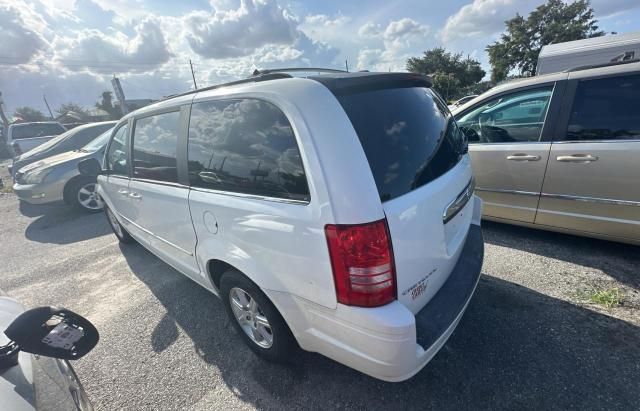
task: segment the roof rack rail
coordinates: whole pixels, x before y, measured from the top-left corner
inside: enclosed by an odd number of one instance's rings
[[[274,73],[261,73],[258,75],[253,75],[247,78],[243,79],[215,85],[196,89],[185,92],[172,95],[168,96],[162,100],[166,100],[187,95],[194,94],[199,92],[212,90],[224,87],[232,86],[247,83],[258,82],[278,79],[287,78],[293,77],[284,73],[272,72]]]
[[[565,70],[564,72],[568,73],[573,72],[591,69],[608,67],[613,66],[621,65],[640,62],[640,59],[629,59],[631,60],[620,61],[616,61],[599,64],[579,66]]]
[[[298,72],[314,72],[337,73],[347,73],[347,71],[338,69],[325,68],[309,67],[294,67],[290,68],[286,68],[268,69],[260,70],[256,69],[253,73],[254,76],[275,73]]]

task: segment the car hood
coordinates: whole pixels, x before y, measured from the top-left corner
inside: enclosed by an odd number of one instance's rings
[[[80,151],[76,150],[55,155],[36,162],[30,164],[19,169],[19,173],[25,174],[39,168],[48,168],[72,161],[79,161],[83,159],[91,157],[91,156],[96,153]]]

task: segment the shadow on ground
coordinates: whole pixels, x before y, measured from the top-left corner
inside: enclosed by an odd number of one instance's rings
[[[109,225],[103,213],[92,214],[81,211],[63,203],[57,203],[38,205],[33,205],[21,201],[19,207],[21,214],[27,217],[36,217],[25,229],[25,235],[29,240],[43,243],[68,244],[86,240],[105,235],[111,232]]]
[[[301,353],[295,365],[278,365],[265,362],[254,356],[229,326],[220,301],[204,289],[167,266],[138,245],[120,247],[132,271],[152,292],[166,310],[165,316],[155,325],[149,338],[154,351],[160,356],[178,337],[181,329],[188,335],[196,352],[206,364],[205,373],[220,373],[226,385],[241,400],[258,408],[453,409],[634,409],[640,402],[638,383],[640,376],[640,328],[620,320],[590,311],[493,277],[485,276],[481,279],[475,296],[458,328],[440,353],[422,371],[409,381],[393,384],[373,379],[316,354]],[[175,391],[194,390],[206,405],[207,395],[214,389],[203,382],[214,377],[192,373],[171,376],[171,365],[167,363],[167,370],[161,373],[162,385],[179,384]],[[195,405],[181,403],[179,398],[164,396],[163,408],[180,408]],[[168,356],[167,361],[182,361]]]
[[[601,270],[606,274],[631,287],[640,290],[640,247],[631,245],[547,231],[539,230],[487,221],[483,221],[483,231],[485,243],[512,248],[539,255]]]

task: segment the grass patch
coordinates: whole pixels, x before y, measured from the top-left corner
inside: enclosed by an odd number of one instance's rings
[[[10,186],[5,186],[0,188],[0,193],[12,193],[13,191],[12,187]]]
[[[589,303],[596,304],[609,308],[620,306],[622,302],[623,298],[623,293],[617,288],[613,288],[601,290],[593,289],[584,291],[579,294],[582,299],[587,300]]]

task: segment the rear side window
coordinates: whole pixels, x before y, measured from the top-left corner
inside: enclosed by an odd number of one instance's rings
[[[636,139],[640,138],[640,75],[633,75],[582,81],[578,84],[567,131],[567,140],[613,140]]]
[[[236,100],[204,102],[193,104],[191,112],[188,149],[188,169],[191,186],[225,191],[304,201],[309,201],[309,192],[300,154],[292,127],[283,112],[272,104],[257,99],[240,99]]]
[[[439,177],[455,166],[466,151],[466,142],[444,102],[428,88],[407,88],[384,89],[337,96],[354,127],[366,155],[382,201],[386,201],[403,195]]]
[[[28,138],[40,137],[58,135],[65,132],[67,130],[59,124],[28,124],[26,125],[18,125],[13,127],[11,135],[12,140],[16,140]]]
[[[115,133],[109,144],[108,150],[106,154],[106,161],[109,172],[113,175],[117,175],[128,176],[129,173],[128,168],[128,161],[127,159],[128,155],[127,136],[128,126],[124,125],[114,132]]]
[[[180,113],[177,111],[141,118],[135,121],[133,140],[133,177],[168,182],[177,182],[177,148],[179,125],[179,117]]]

